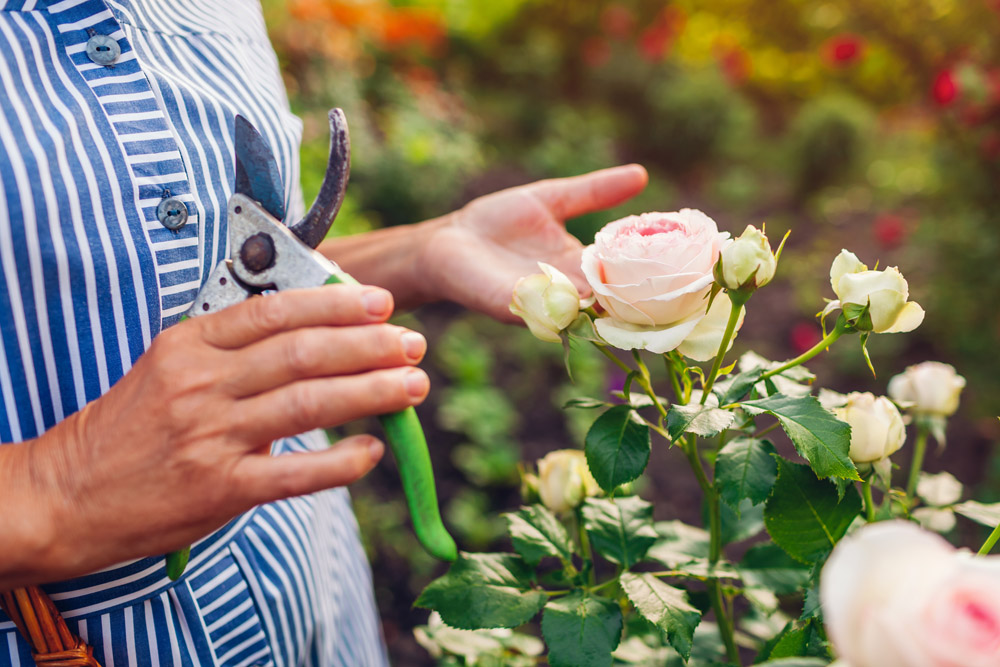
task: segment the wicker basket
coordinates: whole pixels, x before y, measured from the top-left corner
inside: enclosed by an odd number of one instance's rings
[[[102,667],[93,656],[93,649],[71,632],[49,596],[36,586],[30,586],[0,593],[0,607],[11,619],[31,647],[34,660],[38,667]]]

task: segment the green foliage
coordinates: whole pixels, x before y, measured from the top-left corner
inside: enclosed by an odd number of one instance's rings
[[[771,590],[780,595],[790,595],[802,589],[810,579],[810,569],[790,556],[776,544],[758,544],[748,549],[738,566],[741,578],[747,585]]]
[[[759,414],[766,412],[777,418],[800,454],[809,461],[813,469],[820,478],[833,477],[855,480],[861,480],[849,455],[851,426],[838,420],[812,396],[792,397],[777,394],[767,398],[744,402],[739,405],[750,414]]]
[[[808,466],[792,463],[778,457],[778,477],[771,495],[766,502],[764,515],[765,525],[773,541],[793,558],[805,563],[812,563],[831,550],[860,512],[862,506],[860,496],[853,487],[849,488],[842,499],[838,499],[837,489],[828,482],[820,480]]]
[[[544,506],[535,504],[529,507],[523,507],[516,512],[505,514],[514,548],[529,565],[536,566],[546,556],[557,557],[567,564],[576,550],[563,524],[548,510]]]
[[[619,644],[623,625],[621,609],[614,601],[582,591],[578,591],[566,596],[552,600],[545,607],[542,619],[542,633],[550,650],[548,658],[551,667],[610,667],[612,660],[611,654]]]
[[[777,462],[772,456],[776,453],[772,444],[767,441],[750,438],[737,438],[727,443],[719,453],[715,462],[715,485],[719,489],[721,498],[732,508],[736,510],[743,499],[748,499],[755,505],[763,502],[770,493],[777,475]]]
[[[447,624],[458,629],[513,628],[526,623],[545,606],[546,598],[544,592],[530,587],[534,572],[520,556],[505,554],[471,554],[462,552],[445,575],[431,582],[416,601],[414,605],[437,610]]]
[[[801,109],[792,126],[790,134],[791,154],[789,166],[796,181],[800,195],[809,194],[825,186],[844,180],[859,167],[873,122],[871,110],[858,100],[841,95],[829,95],[812,100]]]
[[[649,428],[636,418],[631,408],[625,405],[612,407],[595,420],[586,436],[585,449],[588,464],[595,479],[604,490],[610,492],[619,486],[635,479],[642,473],[648,463],[650,452],[650,437]]]
[[[627,568],[641,560],[658,537],[652,523],[652,505],[636,496],[628,496],[623,498],[609,499],[587,499],[581,509],[583,525],[589,536],[593,548],[606,558]]]
[[[691,404],[687,405],[672,404],[668,410],[667,427],[671,439],[675,441],[685,433],[689,432],[704,437],[715,436],[730,426],[734,419],[734,414],[729,411],[706,405]]]
[[[670,586],[650,574],[624,573],[620,580],[623,591],[641,615],[665,632],[671,644],[685,660],[690,658],[695,629],[701,620],[701,612],[688,603],[686,593],[681,589]]]

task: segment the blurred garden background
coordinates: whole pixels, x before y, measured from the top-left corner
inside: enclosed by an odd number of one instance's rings
[[[451,211],[477,196],[505,187],[635,161],[646,166],[652,178],[645,194],[615,210],[571,221],[570,229],[586,243],[605,222],[636,212],[700,208],[736,236],[749,223],[765,223],[772,241],[792,230],[775,282],[753,299],[735,351],[751,347],[773,359],[790,358],[821,338],[816,316],[830,292],[829,264],[843,246],[869,265],[898,265],[928,317],[915,334],[874,336],[869,347],[879,377],[872,378],[852,337],[808,365],[829,387],[884,393],[889,377],[927,358],[952,363],[968,380],[959,414],[949,424],[947,450],[930,452],[927,470],[950,469],[981,502],[1000,501],[1000,274],[1000,0],[675,0],[489,0],[263,0],[265,13],[294,109],[304,119],[303,182],[308,202],[318,189],[327,156],[326,109],[344,107],[351,127],[353,161],[351,185],[333,234],[351,234],[378,227],[412,223]],[[500,514],[519,505],[518,464],[558,448],[579,447],[593,413],[559,409],[570,396],[605,396],[621,381],[603,361],[580,348],[571,355],[577,384],[567,381],[559,347],[448,305],[432,305],[399,320],[428,334],[431,351],[424,365],[434,381],[431,397],[419,411],[428,430],[446,521],[465,550],[484,550],[503,542]],[[422,552],[412,535],[394,464],[388,460],[352,491],[373,569],[387,641],[395,665],[434,665],[411,631],[428,613],[410,608],[420,589],[444,568]],[[656,501],[657,519],[684,518],[698,512],[694,481],[670,472],[681,459],[657,446],[641,493]],[[974,543],[980,529],[961,519],[953,540]]]

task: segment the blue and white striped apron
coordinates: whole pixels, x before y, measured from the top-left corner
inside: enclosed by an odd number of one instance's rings
[[[99,396],[124,375],[160,331],[178,320],[216,264],[228,254],[224,212],[234,179],[233,124],[237,112],[248,118],[269,142],[281,167],[290,216],[303,211],[298,184],[299,120],[291,114],[256,0],[0,0],[0,443],[30,440]],[[346,491],[335,490],[258,507],[195,545],[187,575],[175,585],[164,578],[162,558],[144,559],[46,587],[74,631],[91,644],[104,667],[132,665],[381,665],[387,662],[373,599],[370,574]],[[0,665],[32,665],[29,649],[0,611]],[[188,223],[174,232],[160,224],[156,206],[166,198],[177,198],[188,207]],[[116,41],[122,53],[111,67],[98,64],[87,53],[87,41],[104,34]],[[325,448],[325,436],[317,432],[275,443],[277,453]]]

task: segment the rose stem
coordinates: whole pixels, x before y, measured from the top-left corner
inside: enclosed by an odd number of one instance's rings
[[[708,504],[710,535],[709,563],[710,569],[720,560],[722,552],[721,529],[721,510],[719,494],[708,479],[698,452],[696,438],[692,433],[690,440],[683,438],[678,441],[689,462]],[[735,644],[733,623],[725,606],[718,578],[712,577],[706,581],[712,607],[721,637],[726,648],[728,661],[741,665],[739,652]]]
[[[983,556],[989,554],[992,549],[1000,538],[1000,524],[992,531],[992,532],[978,552],[978,555]]]
[[[793,367],[806,362],[825,350],[844,333],[848,330],[848,326],[843,316],[838,319],[833,330],[816,345],[799,356],[785,363],[780,366],[765,373],[761,376],[761,380],[767,379],[785,371]]]
[[[925,457],[928,434],[927,429],[922,425],[918,427],[918,432],[914,447],[914,451],[909,474],[906,491],[907,510],[914,504],[914,497]]]
[[[719,349],[708,377],[705,382],[700,403],[704,405],[717,377],[725,355],[728,350],[743,306],[750,296],[734,292],[728,292],[731,303],[731,309],[729,318]]]
[[[862,491],[864,500],[866,515],[866,519],[868,523],[873,523],[875,520],[875,507],[872,494],[872,487],[871,480],[870,479],[862,481]]]

